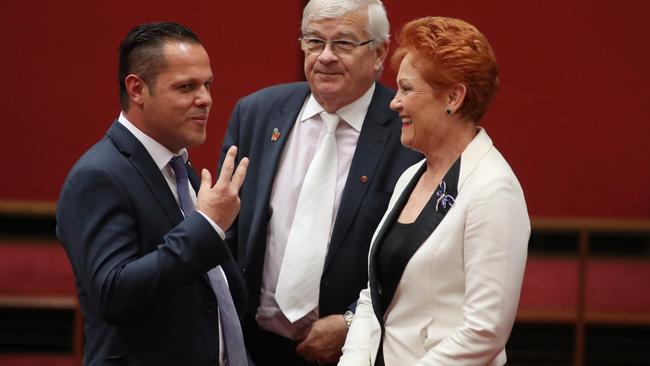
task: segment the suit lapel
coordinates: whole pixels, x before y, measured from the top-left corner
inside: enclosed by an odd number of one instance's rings
[[[409,198],[412,191],[426,168],[426,164],[422,163],[402,192],[389,213],[374,240],[371,247],[371,252],[369,258],[369,278],[371,294],[371,298],[378,299],[382,290],[377,277],[377,267],[376,254],[378,247],[376,244],[381,242],[401,212]],[[380,301],[372,301],[374,311],[380,323],[383,324],[383,318],[384,312],[380,305]]]
[[[271,191],[277,170],[280,157],[289,136],[294,126],[302,105],[309,94],[309,90],[306,84],[303,90],[290,96],[282,109],[270,117],[263,133],[264,139],[263,151],[260,157],[257,187],[258,191],[256,195],[257,199],[255,203],[251,225],[254,229],[250,236],[248,245],[239,245],[239,258],[247,258],[247,265],[254,265],[256,254],[264,251],[266,232],[268,225],[270,197]],[[271,138],[275,129],[282,132],[277,140]],[[245,251],[247,247],[254,249],[246,253]]]
[[[107,133],[121,152],[126,156],[139,173],[151,190],[155,198],[170,221],[170,226],[174,227],[184,219],[183,215],[164,177],[151,157],[142,144],[123,126],[119,122],[115,122]],[[186,165],[188,170],[188,178],[192,186],[197,193],[200,185],[200,180],[188,162]],[[202,282],[211,288],[210,282],[206,272],[201,275]]]
[[[341,199],[325,263],[325,269],[329,265],[351,226],[368,189],[374,178],[374,173],[381,159],[384,150],[391,135],[390,131],[384,127],[393,117],[393,113],[388,108],[391,97],[380,84],[376,84],[376,88],[362,127]],[[361,180],[362,176],[368,177],[366,181]]]
[[[428,238],[437,230],[440,234],[439,228],[447,214],[452,208],[453,202],[458,196],[458,189],[459,173],[462,167],[461,158],[458,158],[441,180],[446,184],[440,184],[433,193],[400,244],[402,253],[391,259],[397,263],[403,263],[405,272],[411,259]],[[382,243],[388,231],[396,221],[398,215],[403,209],[420,178],[426,169],[426,163],[423,163],[404,189],[381,228],[373,243],[369,261],[369,276],[371,295],[377,299],[380,295],[389,301],[373,301],[373,309],[378,320],[383,324],[384,317],[396,293],[385,292],[377,278],[377,252],[379,247],[378,243]],[[381,304],[388,304],[385,309]]]
[[[200,179],[192,167],[189,160],[187,161],[186,166],[188,173],[188,178],[190,183],[197,195],[200,187]],[[210,288],[213,289],[207,272],[203,272],[201,275],[202,282]]]
[[[149,187],[153,195],[168,218],[171,226],[176,226],[183,218],[182,214],[174,197],[165,179],[152,158],[141,143],[122,125],[116,121],[109,130],[107,134],[115,144],[120,151],[131,163]]]

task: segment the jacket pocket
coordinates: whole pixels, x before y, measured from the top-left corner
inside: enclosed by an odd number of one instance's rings
[[[427,325],[420,330],[420,339],[426,352],[427,351],[436,346],[440,341],[439,337],[436,337],[434,333],[434,323],[435,319],[432,319]]]

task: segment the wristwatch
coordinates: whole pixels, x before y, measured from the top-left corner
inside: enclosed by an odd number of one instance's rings
[[[352,311],[348,310],[343,315],[343,317],[345,321],[348,328],[350,328],[354,318],[354,314]]]

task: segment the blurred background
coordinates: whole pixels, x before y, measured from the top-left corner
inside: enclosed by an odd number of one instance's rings
[[[508,347],[509,365],[650,365],[650,140],[650,2],[646,0],[593,1],[478,1],[385,0],[393,35],[409,20],[431,14],[459,18],[476,25],[492,44],[499,62],[501,89],[482,123],[519,178],[525,192],[533,227],[519,313]],[[225,127],[236,100],[267,85],[304,80],[299,40],[303,0],[263,1],[195,1],[190,3],[158,1],[35,1],[0,3],[0,17],[5,30],[0,33],[2,140],[7,142],[0,181],[0,365],[79,365],[82,338],[72,271],[54,235],[54,207],[61,186],[74,161],[103,135],[119,113],[117,71],[118,45],[129,30],[138,23],[163,20],[180,22],[197,32],[210,55],[215,81],[212,91],[213,102],[206,144],[190,150],[194,167],[215,170]],[[382,82],[394,88],[395,72],[387,63]]]

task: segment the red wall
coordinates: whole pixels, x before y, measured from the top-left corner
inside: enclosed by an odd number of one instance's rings
[[[2,52],[0,67],[3,72],[0,102],[2,107],[2,141],[9,146],[9,159],[6,159],[0,184],[0,200],[56,200],[65,176],[78,157],[102,136],[119,113],[117,74],[118,46],[129,30],[138,23],[165,20],[177,21],[188,26],[198,34],[210,55],[215,81],[212,89],[214,102],[211,113],[206,144],[190,152],[195,166],[215,169],[224,131],[234,103],[242,96],[264,86],[298,79],[301,74],[301,52],[297,46],[300,32],[298,25],[302,4],[300,0],[282,1],[282,9],[274,2],[259,1],[253,6],[250,2],[236,1],[161,2],[157,1],[95,1],[69,0],[64,2],[44,1],[40,5],[30,1],[3,3],[0,7],[0,16],[6,31],[0,32]],[[5,179],[5,171],[17,174],[15,179]]]
[[[504,156],[508,159],[524,187],[531,215],[637,218],[650,218],[650,115],[648,111],[650,76],[650,2],[644,0],[606,1],[462,1],[450,2],[385,0],[394,32],[412,18],[428,15],[441,15],[462,18],[474,24],[487,36],[495,50],[500,67],[501,89],[483,123]],[[0,34],[3,50],[0,66],[4,73],[1,99],[3,121],[2,138],[9,147],[0,184],[0,200],[55,200],[67,171],[79,155],[103,134],[118,113],[116,70],[118,44],[132,26],[143,21],[176,20],[197,31],[210,55],[216,79],[208,142],[191,152],[195,166],[214,168],[228,115],[238,98],[265,85],[302,79],[301,62],[297,41],[302,0],[241,2],[201,1],[191,8],[182,3],[112,1],[99,3],[76,0],[63,5],[51,1],[40,7],[28,2],[0,5],[0,13],[6,30]],[[382,80],[394,87],[394,73],[388,66]],[[18,177],[8,180],[8,172]]]

